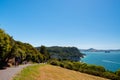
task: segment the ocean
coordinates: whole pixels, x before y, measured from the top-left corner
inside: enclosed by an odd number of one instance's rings
[[[112,52],[108,53],[102,52],[81,52],[86,54],[86,56],[85,57],[81,59],[81,61],[86,63],[91,64],[99,65],[105,67],[106,70],[109,70],[114,72],[115,71],[119,69],[120,69],[120,52]]]

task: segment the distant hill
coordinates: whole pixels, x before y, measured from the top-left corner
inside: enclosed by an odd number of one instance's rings
[[[113,52],[120,52],[120,49],[114,49],[104,50],[100,50],[92,48],[88,49],[80,49],[81,52],[108,52],[106,53]]]
[[[80,61],[81,57],[82,57],[85,55],[83,54],[79,51],[80,50],[75,47],[62,47],[54,46],[52,47],[47,47],[47,49],[50,54],[51,58],[63,59],[61,60],[66,59],[74,61]]]

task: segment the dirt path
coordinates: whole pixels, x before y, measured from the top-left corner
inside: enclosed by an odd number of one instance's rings
[[[15,67],[8,68],[3,70],[0,70],[0,80],[12,80],[12,77],[25,67],[31,64],[25,64],[27,65],[22,65]]]

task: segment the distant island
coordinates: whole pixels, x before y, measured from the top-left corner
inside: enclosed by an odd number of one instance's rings
[[[103,52],[107,53],[114,52],[120,52],[120,49],[115,49],[103,50],[102,49],[100,50],[92,48],[88,49],[80,49],[81,52]]]

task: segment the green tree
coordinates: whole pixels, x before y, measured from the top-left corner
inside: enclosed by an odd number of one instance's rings
[[[50,59],[50,54],[48,52],[46,47],[45,46],[41,46],[39,50],[40,52],[43,56],[44,57],[44,61],[48,61],[46,60]]]
[[[2,66],[6,65],[10,57],[14,56],[13,55],[11,52],[12,49],[15,44],[13,39],[11,38],[13,37],[11,37],[7,34],[3,31],[5,30],[0,29],[0,66]]]

